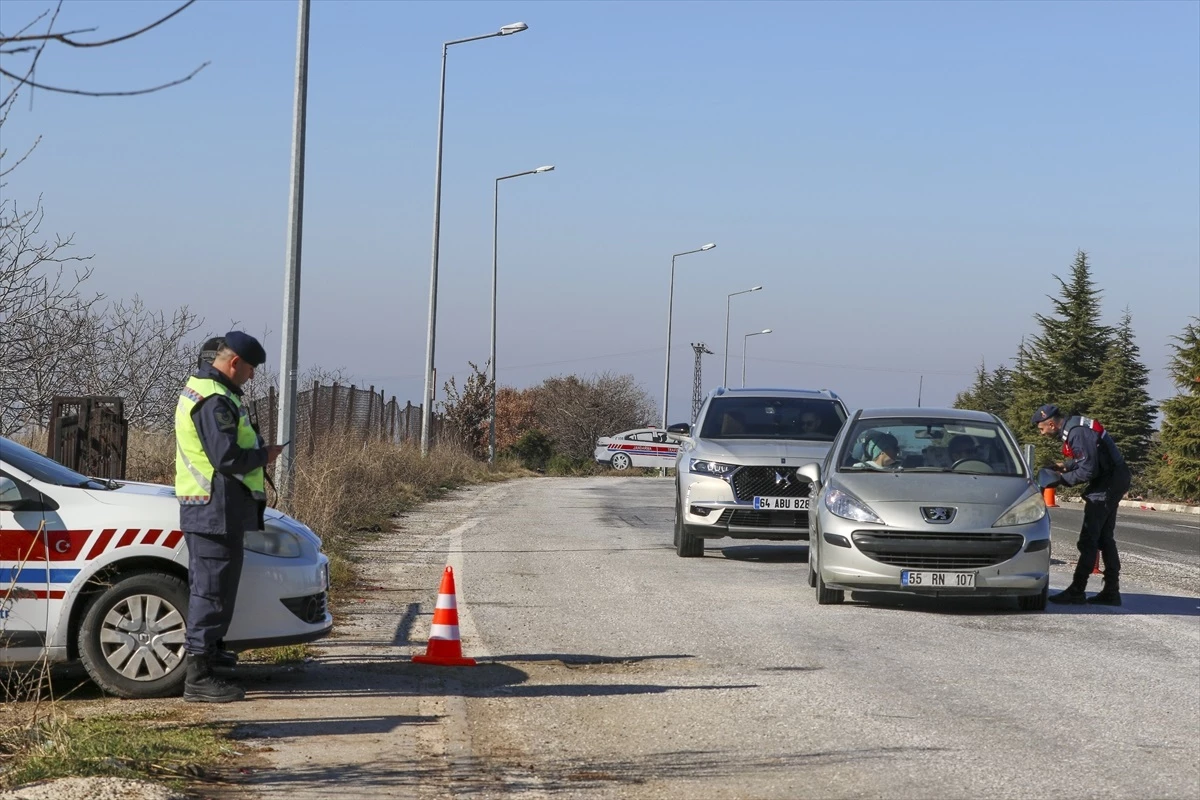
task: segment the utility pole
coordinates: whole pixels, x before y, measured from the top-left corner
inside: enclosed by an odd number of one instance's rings
[[[713,354],[704,343],[691,343],[695,353],[694,375],[692,399],[691,422],[694,425],[697,418],[703,395],[702,392],[702,354]]]
[[[285,511],[292,511],[295,443],[294,445],[297,386],[299,314],[300,302],[302,230],[304,191],[304,165],[306,134],[310,0],[299,0],[293,125],[291,185],[290,189],[283,324],[283,336],[280,366],[280,402],[278,416],[278,438],[288,444],[275,463],[275,480],[279,502]]]

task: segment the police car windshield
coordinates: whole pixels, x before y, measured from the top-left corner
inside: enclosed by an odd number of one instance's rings
[[[88,477],[68,468],[9,439],[0,437],[0,463],[8,464],[39,481],[60,486],[85,487],[94,484]]]
[[[831,400],[804,397],[728,396],[715,397],[710,401],[699,436],[706,439],[781,439],[832,442],[846,418],[841,405]]]

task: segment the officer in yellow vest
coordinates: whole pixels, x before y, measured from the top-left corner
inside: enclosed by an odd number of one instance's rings
[[[184,700],[192,702],[228,702],[245,698],[242,687],[217,678],[212,671],[219,644],[230,626],[242,567],[244,531],[262,529],[265,506],[265,467],[275,460],[283,448],[277,445],[263,446],[252,427],[242,397],[242,387],[267,357],[258,340],[240,330],[227,333],[211,364],[201,364],[187,382],[178,401],[175,416],[176,447],[176,493],[180,506],[180,518],[189,554],[189,601],[185,648],[187,655]]]

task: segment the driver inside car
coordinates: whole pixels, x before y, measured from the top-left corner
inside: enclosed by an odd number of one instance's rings
[[[966,435],[957,435],[952,438],[948,446],[948,453],[951,465],[963,460],[973,460],[978,458],[976,441],[970,436]]]
[[[896,437],[886,432],[872,432],[865,437],[863,443],[863,460],[855,464],[853,467],[880,470],[888,470],[895,469],[901,466],[900,457],[900,448]]]

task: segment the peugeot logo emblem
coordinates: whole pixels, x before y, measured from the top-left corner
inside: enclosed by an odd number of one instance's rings
[[[939,506],[935,507],[922,507],[921,511],[925,520],[930,523],[939,523],[944,524],[952,521],[956,513],[956,508]]]

